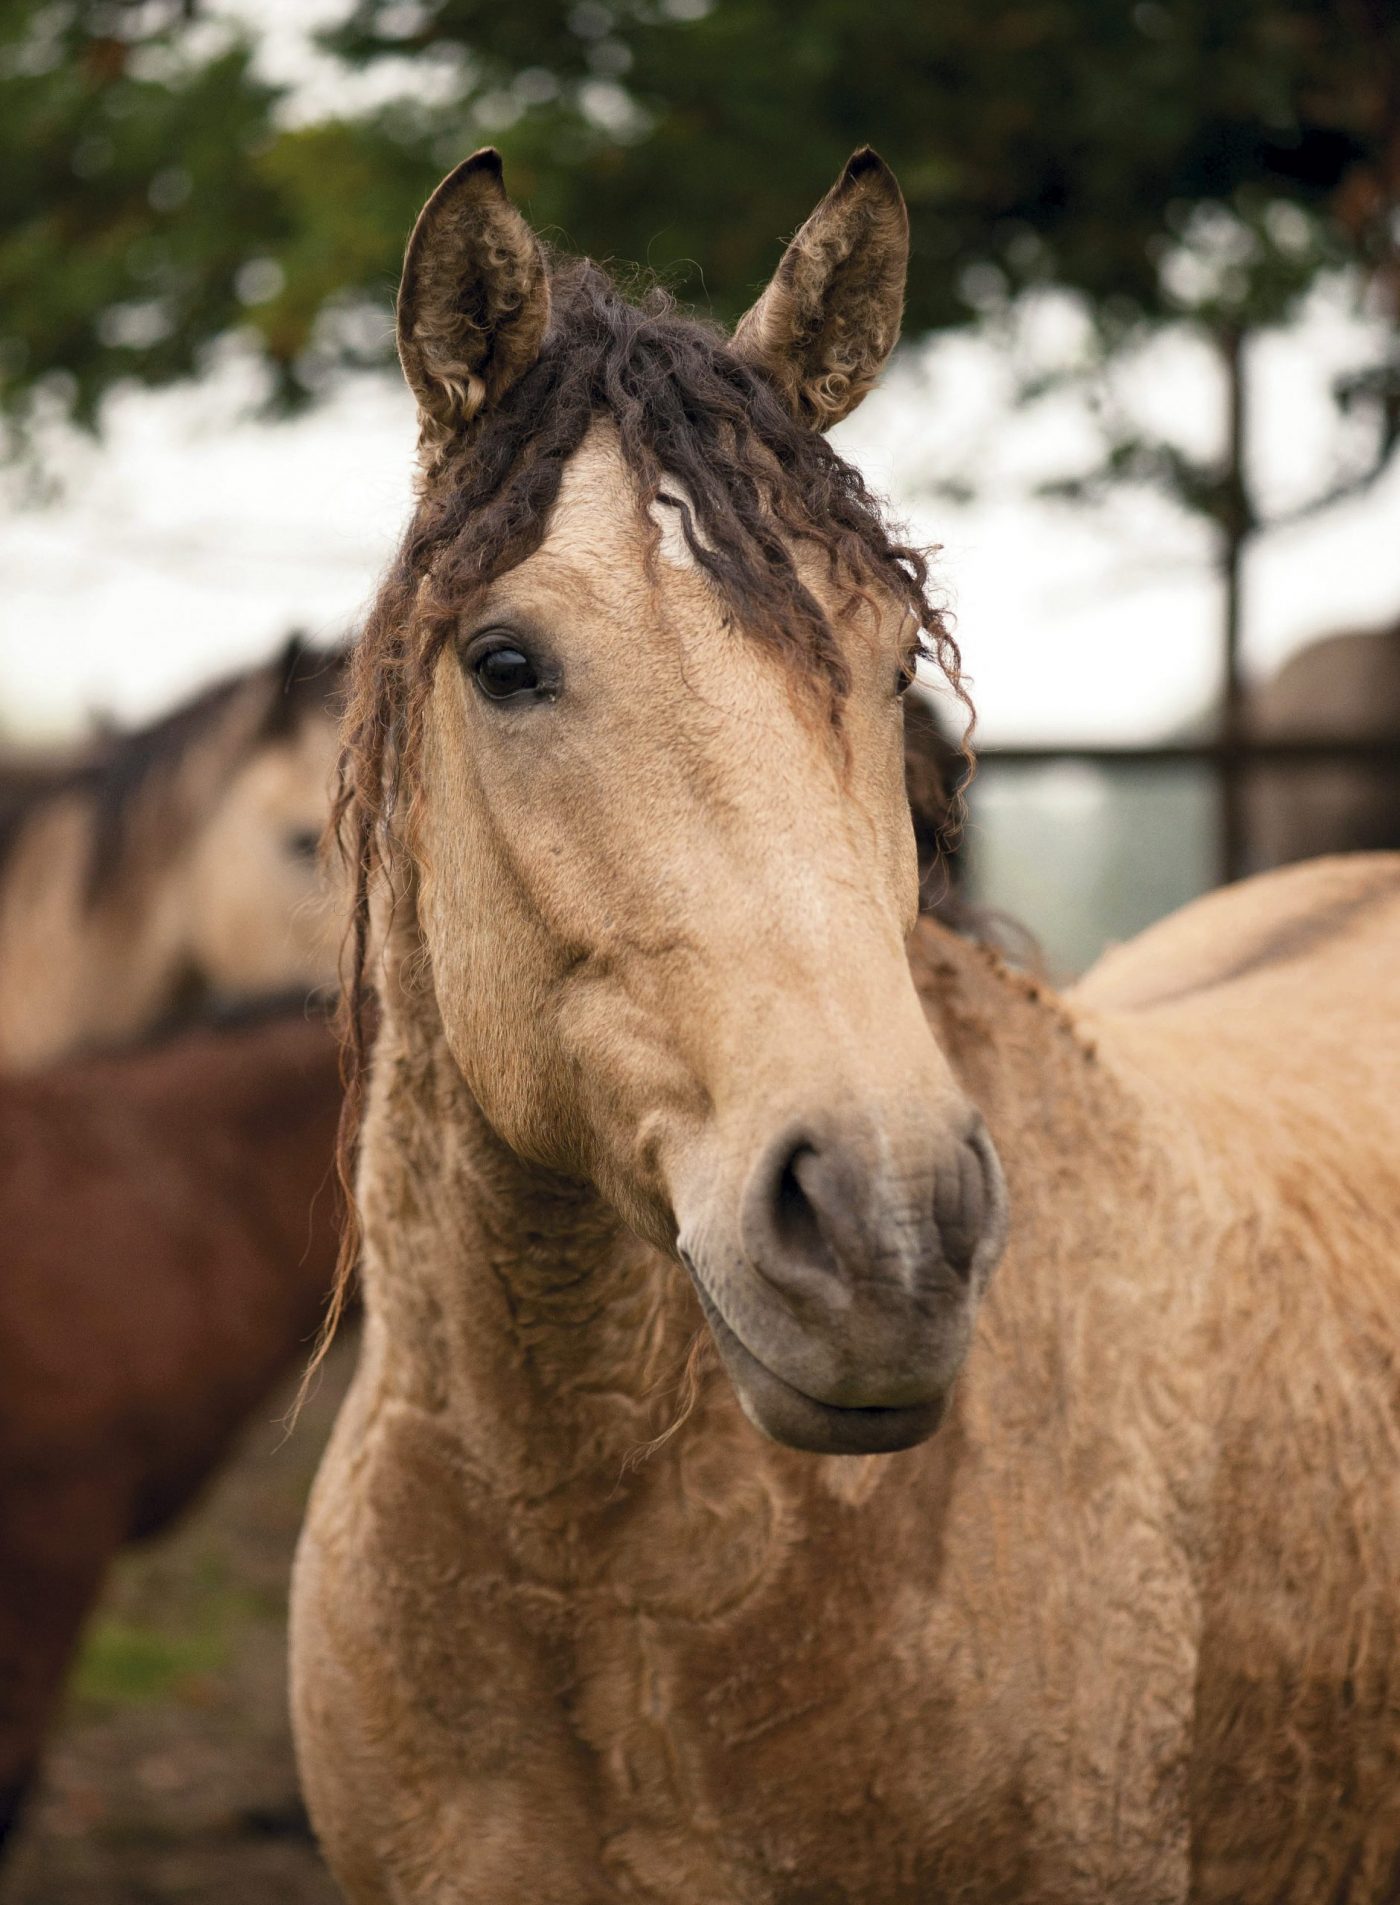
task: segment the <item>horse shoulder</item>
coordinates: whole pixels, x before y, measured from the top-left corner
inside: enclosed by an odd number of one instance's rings
[[[1195,1554],[1202,1623],[1190,1802],[1195,1882],[1202,1896],[1342,1897],[1353,1871],[1365,1896],[1400,1835],[1400,1769],[1393,1725],[1395,1625],[1377,1585],[1400,1574],[1400,1336],[1394,1326],[1400,1274],[1400,958],[1400,857],[1350,856],[1292,868],[1213,895],[1104,958],[1073,995],[1099,1029],[1102,1050],[1156,1112],[1175,1151],[1195,1150],[1200,1201],[1218,1216],[1200,1344],[1208,1363],[1211,1454]],[[1295,1783],[1281,1771],[1278,1742],[1288,1739],[1307,1778]]]
[[[392,1390],[383,1375],[372,1325],[359,1369],[317,1479],[296,1557],[292,1601],[292,1698],[302,1775],[326,1855],[348,1898],[380,1900],[388,1874],[396,1899],[545,1897],[565,1905],[600,1905],[610,1894],[599,1865],[587,1761],[555,1697],[562,1655],[523,1625],[508,1538],[453,1425]],[[541,1629],[567,1625],[571,1609],[561,1595],[551,1610],[541,1598],[533,1610]]]

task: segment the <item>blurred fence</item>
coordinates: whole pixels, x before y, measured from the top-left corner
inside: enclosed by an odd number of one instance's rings
[[[978,752],[978,773],[970,792],[966,850],[968,887],[973,899],[1034,923],[1036,937],[1052,967],[1069,972],[1081,971],[1110,943],[1122,940],[1212,887],[1271,863],[1260,851],[1249,808],[1268,775],[1289,775],[1294,795],[1342,769],[1385,795],[1384,807],[1394,818],[1391,838],[1333,839],[1333,849],[1400,844],[1400,739],[1400,733],[1381,738],[1244,739],[1132,745],[1085,743],[987,746]]]

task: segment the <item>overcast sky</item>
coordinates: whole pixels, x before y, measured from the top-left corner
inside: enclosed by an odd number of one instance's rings
[[[354,623],[391,551],[407,510],[413,432],[408,398],[395,379],[356,378],[317,414],[289,425],[250,422],[248,376],[234,358],[197,388],[115,398],[103,444],[66,449],[62,500],[40,509],[8,507],[0,524],[0,719],[7,730],[48,737],[74,732],[95,715],[140,718],[215,674],[268,653],[292,625],[331,640]],[[1103,514],[1034,500],[1034,482],[1088,459],[1093,433],[1083,402],[1060,400],[1027,414],[1009,405],[1017,360],[1050,361],[1074,350],[1079,323],[1069,303],[1053,299],[1029,316],[1015,352],[964,339],[942,339],[909,354],[838,436],[843,451],[860,463],[922,537],[943,544],[940,573],[953,604],[985,738],[1147,738],[1192,718],[1211,691],[1218,644],[1218,600],[1203,532],[1150,499],[1125,500]],[[1246,655],[1256,673],[1314,634],[1382,622],[1400,612],[1400,468],[1367,498],[1259,547],[1249,573]],[[1322,295],[1294,333],[1264,340],[1253,358],[1253,473],[1270,500],[1283,507],[1323,481],[1338,453],[1326,382],[1356,356],[1363,328],[1337,292]],[[1221,394],[1208,354],[1184,342],[1166,341],[1124,379],[1124,401],[1199,451],[1217,442]],[[327,104],[328,70],[307,55],[303,25],[335,7],[240,0],[240,10],[274,26],[263,54],[272,69],[306,86],[298,110]],[[933,493],[940,479],[976,482],[978,501],[954,507]]]

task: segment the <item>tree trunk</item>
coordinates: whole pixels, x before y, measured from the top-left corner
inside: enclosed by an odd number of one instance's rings
[[[1219,771],[1219,876],[1221,884],[1236,880],[1245,871],[1248,852],[1245,805],[1247,767],[1243,755],[1247,723],[1241,655],[1245,558],[1255,525],[1246,475],[1246,332],[1228,327],[1216,334],[1226,378],[1227,409],[1225,458],[1217,520],[1220,532],[1220,569],[1223,591],[1223,638],[1220,737],[1224,745]]]

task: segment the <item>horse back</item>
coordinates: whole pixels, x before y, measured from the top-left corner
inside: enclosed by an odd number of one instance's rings
[[[1358,1011],[1400,1009],[1400,961],[1394,956],[1400,940],[1400,853],[1340,855],[1302,863],[1214,891],[1105,954],[1069,995],[1079,1004],[1100,1011],[1144,1012],[1175,1008],[1208,1016],[1218,1006],[1235,1015],[1252,1010],[1254,996],[1268,1001],[1290,993],[1310,997],[1344,1028]],[[1369,978],[1360,998],[1331,998],[1325,989]]]

